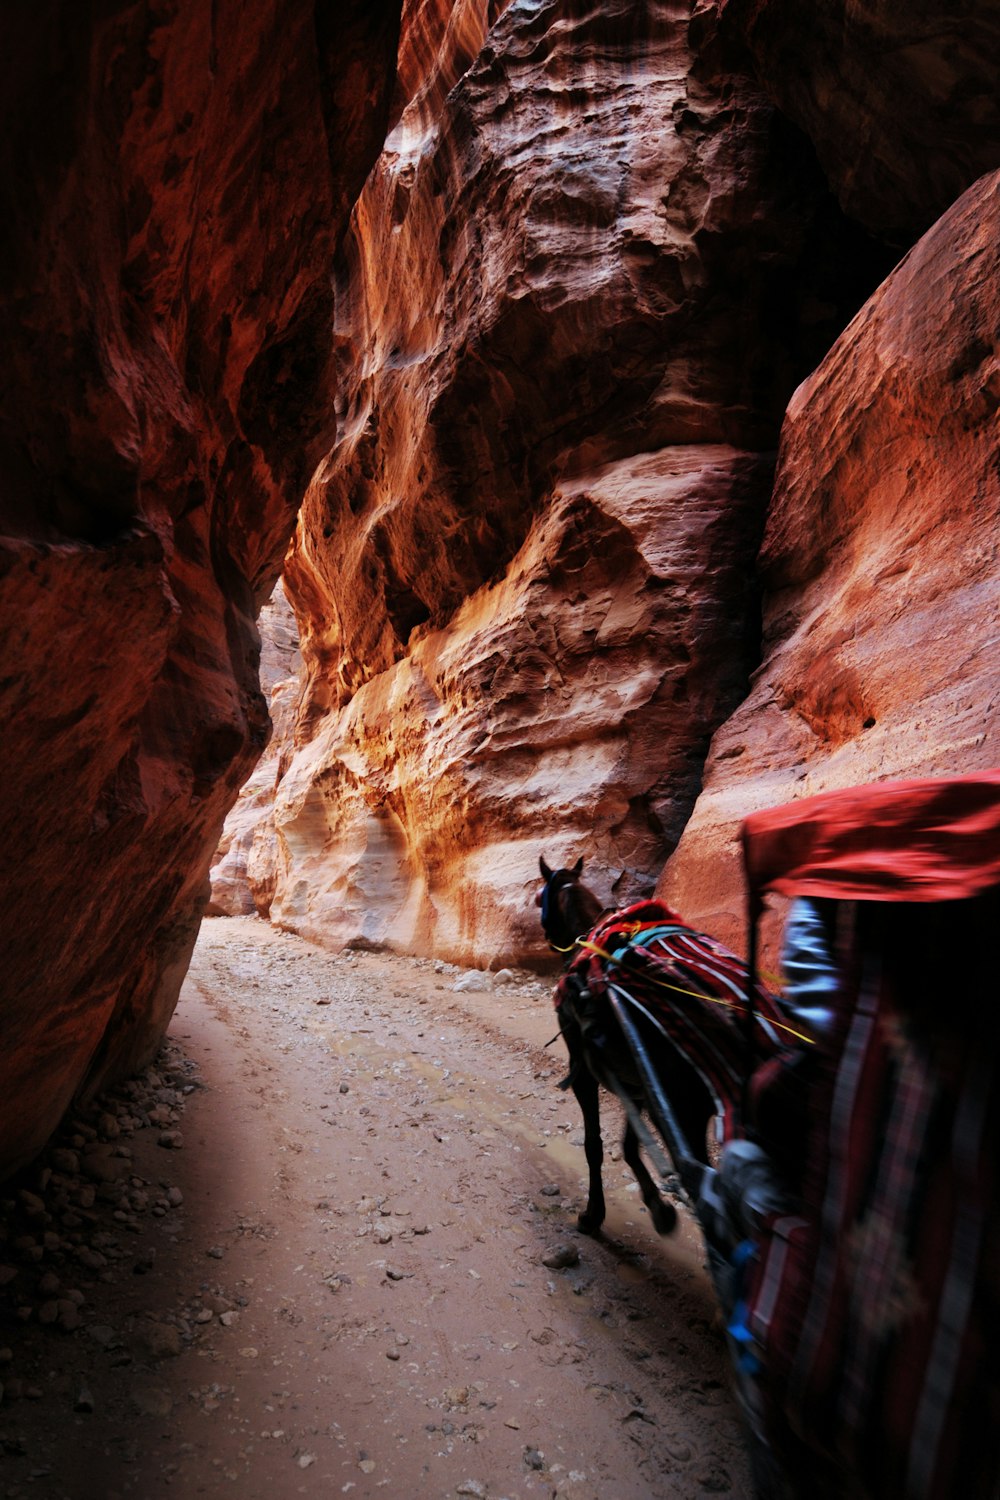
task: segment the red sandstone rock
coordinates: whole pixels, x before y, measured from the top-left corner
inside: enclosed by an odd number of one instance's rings
[[[660,893],[725,941],[740,941],[743,897],[736,842],[740,820],[751,811],[824,790],[896,777],[970,772],[1000,764],[1000,477],[996,466],[1000,392],[1000,173],[983,178],[924,237],[851,324],[813,376],[796,392],[785,423],[776,486],[760,558],[766,594],[764,657],[748,699],[716,734],[696,810],[659,886]]]
[[[397,39],[391,5],[352,0],[335,8],[289,3],[92,7],[45,0],[5,10],[0,41],[5,252],[3,264],[0,537],[0,711],[5,747],[0,833],[4,866],[0,1080],[0,1169],[27,1158],[43,1143],[76,1090],[130,1070],[155,1050],[173,1006],[201,914],[209,860],[227,807],[268,736],[267,714],[256,684],[255,595],[271,591],[304,482],[333,430],[323,373],[328,349],[328,267],[338,234],[383,136]]]
[[[669,3],[549,4],[509,8],[490,26],[478,55],[435,114],[439,77],[452,75],[456,50],[413,96],[362,196],[337,269],[335,326],[339,437],[310,487],[286,577],[302,630],[308,684],[297,754],[280,785],[276,816],[282,855],[272,918],[316,939],[382,941],[471,961],[540,953],[535,910],[526,908],[540,853],[584,852],[610,899],[648,887],[680,832],[696,791],[708,735],[741,696],[754,630],[751,568],[780,417],[803,347],[824,338],[798,321],[806,286],[821,287],[827,267],[811,242],[825,200],[759,94],[719,51],[693,56],[685,16]],[[472,7],[461,7],[463,25],[476,34]]]
[[[738,26],[751,47],[760,76],[781,109],[809,135],[846,212],[898,245],[909,245],[982,174],[1000,166],[1000,12],[990,0],[808,0],[710,0],[701,9],[710,16],[720,7],[727,21]]]

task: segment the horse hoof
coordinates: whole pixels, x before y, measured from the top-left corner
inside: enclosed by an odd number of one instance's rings
[[[678,1222],[677,1212],[673,1205],[659,1201],[651,1206],[651,1215],[655,1228],[660,1235],[668,1235],[674,1231]]]
[[[600,1233],[603,1220],[590,1217],[587,1213],[582,1213],[578,1216],[577,1223],[577,1227],[580,1232],[594,1237]]]

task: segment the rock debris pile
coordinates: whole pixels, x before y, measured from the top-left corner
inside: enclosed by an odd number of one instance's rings
[[[184,1194],[170,1179],[170,1153],[183,1148],[181,1124],[186,1097],[199,1087],[194,1065],[169,1041],[151,1068],[116,1091],[103,1094],[90,1109],[71,1114],[42,1156],[5,1185],[0,1207],[0,1446],[5,1453],[24,1453],[15,1415],[19,1401],[39,1401],[51,1394],[81,1413],[94,1411],[90,1371],[103,1363],[111,1369],[146,1365],[176,1354],[198,1337],[206,1323],[236,1319],[236,1301],[209,1290],[193,1306],[173,1310],[129,1309],[118,1328],[103,1320],[112,1301],[133,1302],[109,1290],[151,1271],[158,1251],[175,1241],[183,1220]],[[72,1352],[64,1341],[69,1335],[77,1346]]]

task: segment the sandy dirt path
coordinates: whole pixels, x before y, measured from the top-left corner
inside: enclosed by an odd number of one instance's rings
[[[22,1444],[0,1494],[57,1500],[238,1496],[243,1500],[386,1495],[402,1500],[458,1496],[638,1500],[750,1494],[741,1438],[697,1236],[686,1220],[671,1240],[657,1238],[622,1160],[607,1162],[609,1218],[602,1241],[574,1231],[586,1181],[577,1105],[555,1087],[565,1067],[561,1043],[544,1048],[555,1028],[549,985],[525,975],[489,992],[454,992],[459,970],[380,954],[331,955],[251,918],[206,921],[170,1034],[196,1085],[183,1106],[183,1150],[163,1151],[148,1130],[133,1139],[134,1180],[178,1188],[183,1206],[148,1224],[86,1290],[85,1325],[35,1360],[36,1399],[5,1410],[2,1435]],[[550,1270],[542,1260],[565,1245],[579,1252],[578,1264]],[[606,1108],[606,1142],[617,1159],[618,1117]],[[93,1410],[73,1410],[84,1379]]]

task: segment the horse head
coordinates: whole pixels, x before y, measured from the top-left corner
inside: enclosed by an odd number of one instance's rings
[[[550,947],[560,953],[571,953],[577,939],[591,930],[604,910],[598,899],[581,881],[583,862],[582,856],[572,868],[550,869],[544,858],[540,856],[539,867],[544,882],[536,897],[536,904],[541,908],[541,924]]]

